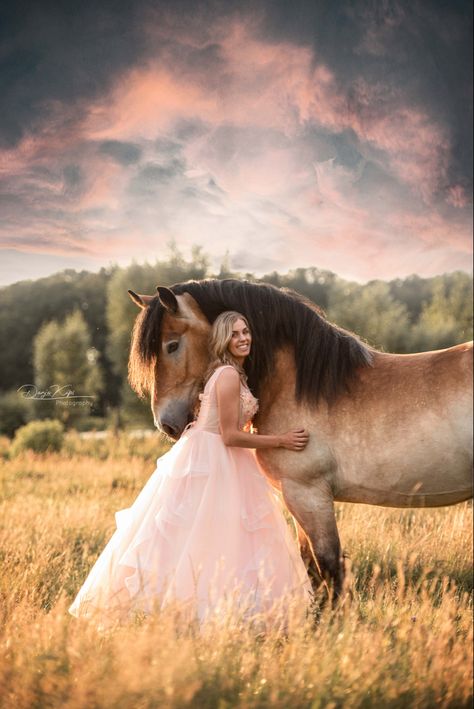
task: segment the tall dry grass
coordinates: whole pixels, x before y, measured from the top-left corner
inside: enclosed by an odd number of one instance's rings
[[[154,467],[146,448],[130,457],[125,443],[110,446],[108,456],[77,441],[64,454],[24,455],[2,462],[0,481],[0,591],[1,605],[0,706],[11,708],[150,709],[154,707],[311,707],[378,707],[469,707],[472,700],[472,507],[468,504],[434,510],[403,511],[352,505],[338,505],[339,526],[343,543],[350,556],[352,594],[335,613],[325,607],[316,624],[295,614],[286,634],[270,630],[261,635],[234,613],[199,632],[194,626],[182,627],[174,609],[132,621],[107,633],[99,633],[93,624],[69,616],[67,608],[115,527],[114,512],[130,505]]]

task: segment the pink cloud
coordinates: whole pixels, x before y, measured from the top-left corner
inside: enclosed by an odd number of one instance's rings
[[[87,241],[82,234],[78,233],[76,229],[59,224],[52,221],[47,225],[47,229],[41,229],[33,225],[22,225],[20,233],[15,232],[9,236],[8,232],[0,235],[0,248],[10,248],[31,253],[47,253],[57,255],[79,255],[91,252],[88,246]]]
[[[421,109],[404,105],[402,96],[390,92],[380,85],[371,85],[361,78],[348,91],[341,88],[329,68],[320,64],[315,67],[312,49],[287,42],[269,43],[256,37],[248,23],[239,20],[225,27],[216,27],[214,33],[219,39],[221,61],[210,84],[206,79],[206,68],[197,75],[176,61],[173,42],[183,44],[188,51],[203,49],[202,41],[175,29],[177,36],[167,37],[170,48],[157,59],[123,74],[117,81],[110,94],[82,109],[83,119],[75,122],[68,113],[64,128],[58,132],[49,130],[34,138],[27,138],[14,155],[7,156],[7,171],[33,160],[38,163],[46,153],[50,157],[75,137],[95,141],[113,138],[117,140],[152,140],[160,133],[169,132],[177,120],[198,118],[212,126],[227,124],[275,129],[289,136],[295,136],[306,122],[313,122],[335,132],[352,130],[360,140],[379,151],[379,156],[399,178],[429,201],[444,180],[449,153],[449,142],[442,128]],[[163,40],[163,29],[149,31],[150,41],[154,31]],[[62,108],[54,106],[58,119]]]
[[[387,223],[395,232],[399,231],[419,240],[429,247],[451,247],[464,254],[466,258],[465,267],[468,267],[468,257],[472,252],[472,226],[468,221],[460,222],[447,221],[440,213],[432,212],[417,214],[406,212],[395,213],[387,216]]]
[[[236,22],[223,29],[219,29],[222,64],[211,81],[204,68],[199,75],[177,61],[172,48],[140,69],[134,69],[122,75],[110,94],[89,107],[83,129],[90,139],[101,140],[113,135],[115,139],[127,140],[133,137],[154,138],[158,133],[168,131],[177,119],[198,118],[213,125],[228,123],[240,126],[258,126],[293,132],[299,128],[294,103],[300,85],[306,82],[311,72],[312,53],[309,49],[287,43],[269,44],[255,38],[246,23]],[[203,49],[202,42],[185,37],[187,51]],[[180,36],[171,38],[175,42],[179,41]],[[158,38],[162,38],[162,31],[158,31]]]
[[[316,188],[317,198],[316,202],[319,206],[327,204],[345,214],[349,214],[351,219],[355,221],[366,220],[369,216],[368,209],[360,207],[353,193],[353,185],[359,176],[358,171],[354,171],[336,164],[334,158],[329,160],[317,163],[314,166],[316,177]]]
[[[152,138],[159,132],[169,131],[177,119],[191,119],[197,116],[211,126],[227,124],[275,129],[293,137],[305,122],[314,122],[335,132],[352,130],[362,143],[377,150],[372,159],[383,161],[388,169],[429,203],[445,179],[449,156],[449,140],[443,128],[420,108],[405,105],[402,95],[388,91],[381,85],[371,85],[361,78],[354,84],[349,92],[341,88],[329,68],[323,65],[314,66],[313,52],[308,48],[284,43],[268,43],[256,38],[245,23],[237,22],[222,30],[220,49],[223,64],[209,89],[192,74],[172,69],[173,61],[165,66],[162,59],[139,70],[133,70],[122,77],[109,97],[90,108],[83,131],[94,140],[111,138],[127,140],[133,137]],[[195,39],[193,49],[201,46]]]
[[[422,271],[445,262],[444,270],[457,266],[470,250],[470,226],[442,215],[433,199],[446,180],[450,142],[443,128],[420,107],[408,105],[401,93],[359,80],[347,91],[327,66],[317,62],[311,49],[286,42],[267,42],[257,37],[248,23],[240,21],[204,31],[218,38],[215,65],[198,67],[185,58],[206,49],[206,40],[180,30],[166,30],[167,47],[158,58],[122,74],[108,94],[72,113],[66,106],[54,105],[52,121],[34,136],[26,136],[17,149],[0,153],[0,169],[15,193],[21,194],[27,208],[16,216],[15,228],[3,229],[2,245],[55,254],[87,252],[93,257],[151,257],[173,235],[180,244],[202,243],[205,249],[239,251],[253,247],[279,258],[283,267],[314,264],[361,279]],[[139,168],[121,165],[99,154],[96,146],[102,140],[131,141],[140,145],[144,162],[159,160],[153,143],[159,135],[172,137],[177,122],[197,119],[205,126],[182,147],[187,170],[174,184],[160,186],[160,203],[130,194],[130,182]],[[363,153],[413,192],[411,206],[381,204],[356,188],[360,174],[325,157],[314,162],[302,159],[302,146],[295,147],[308,124],[335,133],[352,131],[358,139]],[[65,194],[62,170],[69,163],[80,165],[84,178],[78,193]],[[236,130],[234,149],[224,157],[213,143],[218,130],[230,127]],[[457,185],[449,189],[447,203],[460,209],[468,204],[464,189]],[[148,28],[149,42],[162,40],[165,29]],[[183,207],[182,193],[188,188],[199,196]],[[220,187],[218,197],[208,186],[212,177]],[[58,216],[44,216],[57,209]]]
[[[420,108],[405,106],[401,94],[391,92],[379,85],[369,85],[363,78],[356,82],[349,93],[339,88],[336,79],[326,67],[319,66],[314,69],[312,80],[302,90],[298,98],[302,121],[312,120],[335,132],[352,130],[362,142],[381,152],[379,159],[384,159],[398,178],[420,194],[429,203],[445,178],[449,156],[449,141],[443,129]],[[371,155],[372,159],[377,159],[377,155]]]

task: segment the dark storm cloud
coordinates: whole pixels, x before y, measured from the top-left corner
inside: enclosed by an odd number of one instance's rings
[[[0,90],[2,97],[2,110],[0,114],[0,146],[14,146],[27,131],[37,130],[50,115],[55,102],[68,104],[73,114],[79,99],[99,97],[106,90],[117,73],[143,60],[145,51],[141,40],[141,26],[139,20],[142,4],[138,2],[101,3],[90,0],[83,2],[34,2],[12,0],[3,4],[0,13],[0,38],[2,45],[0,65]]]
[[[173,163],[163,166],[158,164],[150,163],[144,166],[140,173],[139,177],[146,183],[151,183],[158,182],[156,183],[167,182],[182,171],[182,165],[179,161],[175,164]]]
[[[2,110],[0,114],[0,147],[15,146],[26,132],[38,130],[50,116],[56,101],[69,105],[72,114],[76,119],[80,100],[98,98],[109,89],[113,81],[123,70],[143,64],[150,56],[172,55],[177,67],[198,77],[211,69],[211,77],[221,64],[219,45],[211,43],[199,49],[165,41],[151,46],[143,41],[143,29],[149,17],[162,24],[181,25],[182,18],[192,21],[193,17],[205,27],[215,17],[232,11],[233,3],[202,3],[191,0],[176,0],[172,3],[149,0],[118,0],[110,2],[63,0],[59,2],[49,1],[9,0],[0,5],[0,40],[2,47],[0,59],[0,91],[2,98]]]
[[[5,164],[0,244],[60,255],[83,245],[95,257],[129,258],[139,248],[145,257],[172,236],[187,247],[198,241],[214,253],[214,242],[236,255],[233,267],[253,271],[294,267],[298,259],[361,278],[394,275],[415,268],[426,274],[461,267],[470,244],[469,190],[472,180],[470,24],[473,10],[465,3],[341,1],[225,0],[150,0],[11,3],[0,12],[0,79],[1,83],[0,148]]]
[[[142,187],[148,187],[157,184],[169,183],[174,178],[182,175],[185,168],[185,163],[179,159],[173,159],[164,164],[160,164],[152,162],[145,164],[140,170],[138,174],[133,180],[134,187],[139,190]]]
[[[176,121],[175,128],[175,134],[177,139],[181,141],[187,141],[202,135],[206,133],[209,129],[209,126],[203,121],[198,118],[194,119],[181,119]]]
[[[155,140],[154,145],[156,152],[161,156],[167,157],[175,155],[180,152],[182,147],[181,143],[171,139],[164,137],[160,136]]]
[[[317,3],[300,0],[290,3],[282,0],[275,3],[267,3],[266,22],[259,27],[267,39],[286,40],[313,47],[316,62],[321,60],[329,66],[352,100],[357,103],[357,91],[351,92],[351,87],[362,75],[369,84],[380,84],[397,95],[396,100],[420,106],[434,115],[446,128],[451,142],[451,158],[446,177],[447,184],[459,182],[468,188],[472,183],[472,2],[398,1],[394,0],[324,3]],[[377,111],[379,107],[375,100],[372,109]]]
[[[57,101],[69,105],[73,117],[81,99],[92,99],[103,94],[121,72],[160,54],[174,63],[175,70],[212,91],[227,81],[228,75],[220,44],[212,39],[211,26],[216,20],[247,15],[259,17],[254,27],[266,40],[287,41],[313,48],[315,59],[326,63],[349,93],[353,82],[363,74],[368,82],[381,82],[390,89],[402,90],[405,101],[431,107],[449,129],[452,155],[447,182],[472,181],[472,138],[470,134],[472,103],[469,98],[472,83],[471,48],[472,6],[466,2],[443,3],[403,1],[315,3],[302,0],[254,3],[248,2],[152,2],[145,0],[106,2],[17,2],[3,3],[0,18],[2,49],[0,65],[2,108],[0,115],[0,145],[15,145],[27,130],[36,131],[50,115]],[[190,46],[181,41],[143,42],[143,25],[150,17],[166,28],[192,27],[203,37],[202,46]],[[115,158],[127,160],[126,154],[117,152]]]
[[[209,44],[204,47],[196,49],[188,49],[180,56],[181,52],[173,53],[178,55],[182,62],[181,67],[178,61],[175,61],[175,65],[178,70],[185,77],[194,81],[197,85],[201,85],[208,90],[218,89],[227,79],[226,68],[226,62],[222,54],[220,45],[216,44]]]
[[[67,164],[63,170],[63,188],[65,193],[69,195],[74,195],[79,193],[84,182],[84,177],[83,172],[80,166],[75,164]]]
[[[99,152],[112,158],[120,165],[127,166],[138,162],[141,156],[142,152],[141,148],[137,145],[133,143],[122,142],[117,140],[106,140],[108,141],[103,141],[99,147]]]

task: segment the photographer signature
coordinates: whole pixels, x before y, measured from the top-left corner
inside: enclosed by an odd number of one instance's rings
[[[29,399],[42,400],[77,399],[93,399],[93,396],[83,395],[76,395],[70,384],[60,386],[60,385],[53,384],[43,391],[39,389],[33,384],[26,384],[19,387],[17,390],[23,398]]]

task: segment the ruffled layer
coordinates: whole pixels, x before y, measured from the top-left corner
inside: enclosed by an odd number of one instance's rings
[[[69,610],[74,616],[89,615],[97,611],[122,617],[132,610],[150,611],[177,600],[192,602],[200,619],[205,617],[238,588],[242,598],[253,594],[254,612],[259,612],[289,593],[308,603],[310,584],[299,551],[285,520],[276,495],[259,468],[253,450],[225,446],[220,436],[206,431],[190,429],[167,454],[158,459],[156,469],[130,508],[115,512],[117,529],[95,564]]]

